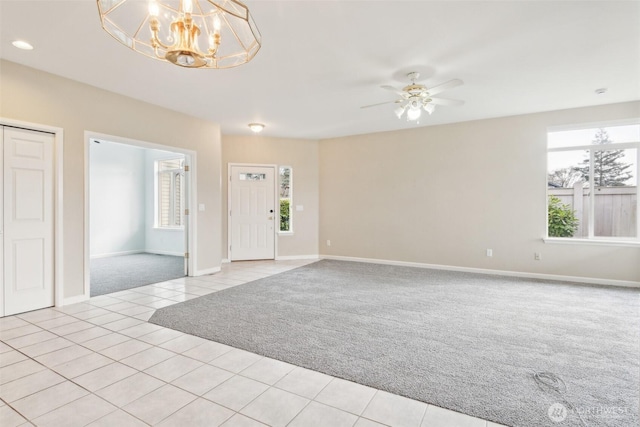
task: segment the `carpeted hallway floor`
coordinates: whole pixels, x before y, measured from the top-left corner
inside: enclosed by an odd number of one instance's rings
[[[184,257],[161,255],[146,253],[135,254],[101,258],[92,259],[90,283],[91,297],[102,295],[178,278],[184,276]]]

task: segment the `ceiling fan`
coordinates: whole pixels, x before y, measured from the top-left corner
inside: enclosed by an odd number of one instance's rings
[[[392,103],[400,104],[394,111],[398,118],[402,118],[406,114],[407,121],[418,121],[423,110],[430,114],[434,111],[436,105],[451,106],[456,106],[463,105],[465,101],[436,98],[432,96],[447,90],[462,85],[463,81],[458,79],[454,79],[428,89],[424,84],[416,83],[420,75],[418,72],[411,72],[406,75],[412,82],[400,90],[388,85],[381,86],[381,88],[391,91],[400,96],[401,98],[394,101],[389,101],[381,103],[364,106],[360,108],[367,108]]]

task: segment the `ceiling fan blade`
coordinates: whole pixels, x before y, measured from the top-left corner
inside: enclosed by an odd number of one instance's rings
[[[404,92],[401,90],[393,87],[389,85],[384,85],[380,88],[391,91],[399,95],[404,97],[406,94],[406,92]]]
[[[454,79],[449,81],[428,89],[427,91],[430,95],[434,95],[438,93],[442,92],[461,85],[463,84],[463,81],[459,79]]]
[[[401,102],[399,101],[388,101],[380,103],[379,103],[363,106],[359,108],[368,108],[382,105],[394,103]]]
[[[455,100],[439,98],[431,98],[429,102],[430,104],[448,106],[460,106],[464,104],[466,102],[459,100]]]

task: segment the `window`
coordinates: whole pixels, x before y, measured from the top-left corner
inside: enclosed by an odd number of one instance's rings
[[[281,166],[279,169],[279,188],[280,210],[280,232],[292,232],[292,168],[287,166]]]
[[[239,175],[239,179],[241,180],[262,181],[266,180],[266,174],[260,173],[240,173]]]
[[[638,164],[640,164],[640,123],[613,126],[585,128],[550,132],[548,136],[548,175],[547,179],[548,209],[548,237],[554,237],[609,240],[625,240],[638,241],[639,204],[638,197]]]
[[[157,206],[156,223],[156,227],[161,228],[182,228],[184,224],[184,158],[161,160],[156,161]]]

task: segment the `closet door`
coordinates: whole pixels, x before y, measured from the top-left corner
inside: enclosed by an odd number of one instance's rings
[[[50,134],[14,128],[5,127],[3,131],[3,183],[4,281],[4,316],[42,308],[54,306],[54,286],[53,255],[54,243],[53,190],[54,186],[53,163],[54,136]]]

